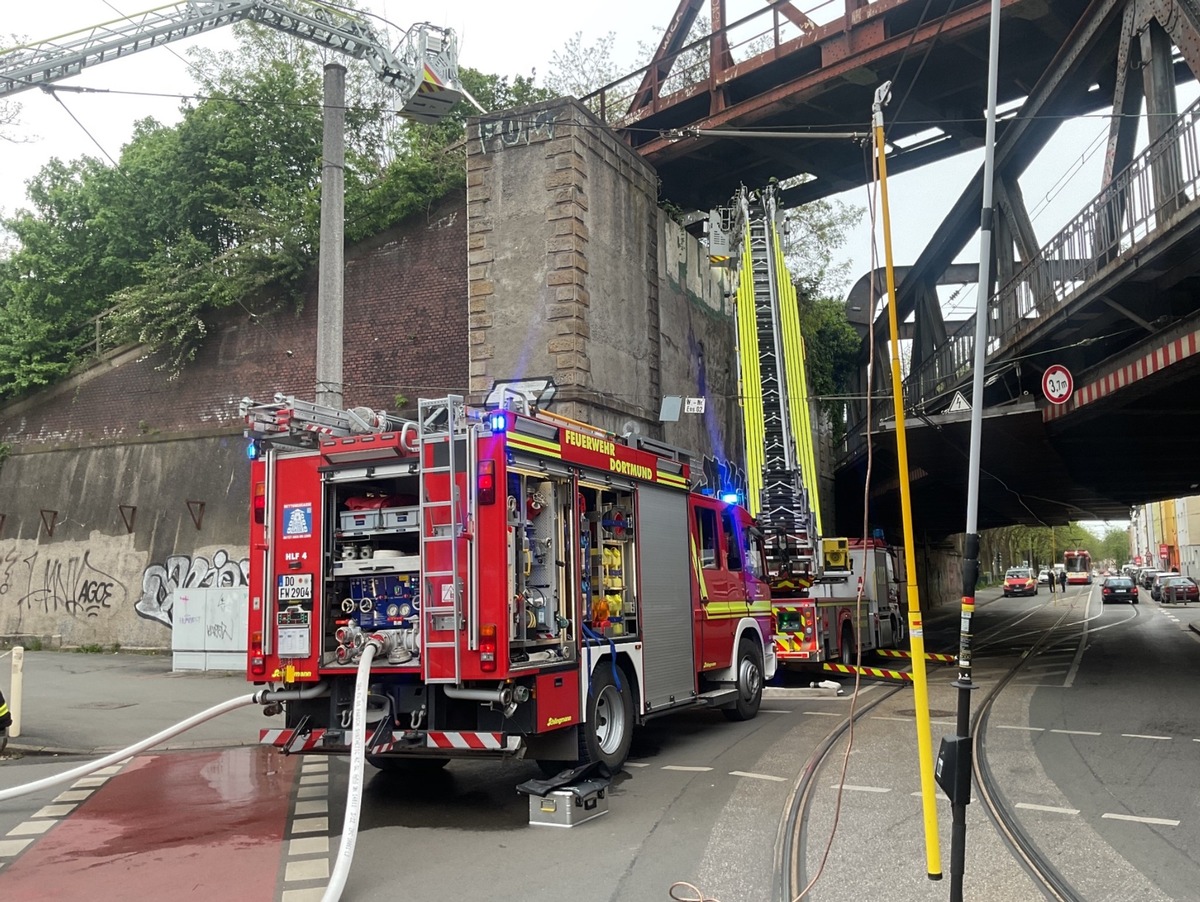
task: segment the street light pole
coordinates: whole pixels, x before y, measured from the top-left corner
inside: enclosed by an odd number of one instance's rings
[[[983,397],[987,349],[988,299],[990,294],[993,220],[993,196],[1000,15],[1000,0],[991,0],[987,108],[980,231],[981,235],[976,313],[965,547],[962,570],[963,584],[960,625],[959,673],[954,685],[958,688],[956,735],[950,742],[958,749],[957,764],[959,770],[958,791],[951,793],[952,826],[951,831],[950,902],[962,902],[966,837],[966,807],[970,800],[970,772],[973,755],[970,734],[970,696],[973,689],[971,666],[972,619],[975,608],[975,594],[979,570],[979,548],[978,519]]]

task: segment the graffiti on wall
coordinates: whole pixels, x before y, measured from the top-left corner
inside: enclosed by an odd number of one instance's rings
[[[211,562],[203,557],[184,554],[171,555],[162,563],[152,563],[143,571],[141,593],[135,605],[138,616],[156,621],[169,628],[173,626],[173,591],[182,588],[222,588],[248,586],[249,558],[234,561],[224,549],[214,552]]]
[[[44,555],[36,551],[23,557],[17,549],[11,549],[0,560],[0,601],[13,599],[20,612],[63,614],[79,619],[96,618],[112,607],[114,599],[125,598],[126,587],[118,578],[101,570],[90,562],[88,550],[80,554]]]
[[[540,110],[528,118],[483,120],[479,124],[481,153],[509,148],[522,144],[528,145],[534,141],[550,140],[555,137],[555,126],[560,110]]]
[[[748,488],[748,481],[744,469],[735,463],[726,459],[705,455],[698,473],[694,468],[692,472],[693,479],[699,479],[696,489],[707,488],[717,495],[736,491],[745,500]]]

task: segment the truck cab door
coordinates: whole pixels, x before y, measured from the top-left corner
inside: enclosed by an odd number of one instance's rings
[[[747,611],[744,589],[740,577],[730,572],[719,508],[720,503],[713,499],[696,497],[691,504],[695,572],[699,590],[695,612],[697,627],[697,651],[701,671],[728,666],[732,656],[732,638],[737,622]]]

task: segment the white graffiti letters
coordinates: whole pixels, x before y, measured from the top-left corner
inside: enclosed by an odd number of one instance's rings
[[[219,550],[213,554],[212,563],[202,556],[170,555],[163,564],[152,564],[143,571],[141,595],[134,607],[139,616],[159,622],[168,627],[172,627],[173,590],[181,588],[214,588],[248,586],[248,557],[236,562],[231,560],[226,550]]]

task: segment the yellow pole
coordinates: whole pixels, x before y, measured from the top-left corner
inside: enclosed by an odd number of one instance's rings
[[[890,94],[890,82],[880,87],[876,94],[873,112],[873,124],[878,161],[890,337],[891,369],[897,450],[898,481],[900,487],[908,605],[907,617],[912,658],[922,805],[925,831],[927,871],[930,880],[942,879],[936,807],[935,785],[923,631],[916,575],[901,369],[886,173],[886,161],[882,109]]]

